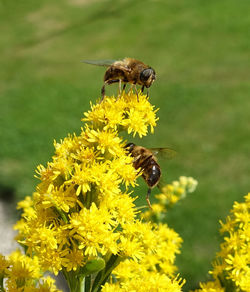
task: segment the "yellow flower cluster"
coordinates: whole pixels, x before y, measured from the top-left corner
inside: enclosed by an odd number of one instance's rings
[[[17,238],[18,242],[25,247],[27,255],[36,255],[43,270],[49,270],[56,274],[62,270],[72,291],[80,291],[79,281],[85,278],[85,287],[87,292],[90,286],[93,292],[97,291],[107,281],[113,269],[117,267],[114,276],[123,288],[127,285],[131,285],[131,290],[134,284],[130,276],[139,266],[143,266],[137,274],[137,281],[141,282],[143,273],[147,273],[151,286],[160,281],[162,286],[159,291],[180,291],[182,283],[173,277],[175,269],[173,262],[181,241],[177,234],[164,225],[158,227],[140,221],[136,216],[138,212],[128,191],[128,186],[135,186],[138,175],[132,164],[133,158],[128,155],[124,148],[127,142],[118,136],[120,131],[125,131],[141,137],[147,134],[149,128],[153,131],[157,119],[156,112],[144,94],[138,96],[131,91],[127,94],[123,93],[118,99],[114,97],[107,97],[100,103],[91,107],[91,111],[85,113],[84,124],[79,135],[70,135],[59,143],[55,143],[55,153],[51,161],[45,166],[40,165],[37,171],[40,182],[32,198],[28,197],[18,204],[18,208],[23,210],[22,217],[14,227],[19,231]],[[110,283],[103,287],[103,291],[112,291],[114,285]]]
[[[176,232],[168,227],[166,224],[162,224],[158,225],[149,223],[144,223],[137,227],[141,229],[137,235],[137,239],[142,242],[141,251],[142,256],[137,260],[127,259],[119,264],[117,268],[113,272],[114,279],[117,280],[110,283],[106,283],[102,291],[172,291],[174,292],[181,291],[181,286],[185,283],[181,279],[177,280],[175,276],[176,268],[174,264],[176,253],[179,253],[179,250],[182,240]]]
[[[163,274],[155,273],[154,274],[146,271],[139,277],[137,276],[134,280],[130,279],[129,282],[121,283],[121,285],[117,284],[112,284],[106,283],[104,287],[103,287],[101,291],[104,292],[132,292],[130,291],[137,292],[159,292],[163,291],[170,292],[176,292],[181,291],[181,287],[183,284],[181,281],[176,278],[172,280],[167,276]]]
[[[39,264],[39,259],[35,256],[31,258],[23,254],[18,250],[14,252],[9,256],[7,258],[0,254],[0,291],[16,292],[20,291],[29,292],[60,292],[54,284],[55,280],[49,277],[42,277],[41,268]]]
[[[117,99],[114,97],[110,98],[106,98],[104,103],[98,104],[91,107],[91,111],[85,113],[86,118],[83,119],[83,121],[87,121],[92,123],[94,127],[112,131],[123,130],[127,131],[130,135],[132,132],[134,137],[137,133],[141,137],[147,135],[148,131],[148,127],[150,127],[152,134],[158,118],[157,119],[155,115],[158,110],[154,110],[152,105],[150,104],[145,96],[141,94],[137,97],[138,96],[131,91],[127,94],[124,91],[121,96]]]
[[[152,205],[152,210],[149,210],[142,214],[142,217],[147,220],[152,220],[152,219],[156,222],[162,222],[164,219],[167,209],[171,207],[180,200],[185,198],[187,194],[187,193],[191,193],[195,191],[196,188],[198,183],[197,180],[196,180],[191,177],[181,176],[180,175],[179,180],[174,181],[170,184],[165,185],[161,189],[161,193],[155,196],[158,200],[160,202],[153,204]]]
[[[220,222],[222,226],[220,230],[222,234],[225,234],[224,241],[221,245],[221,249],[216,256],[216,260],[213,264],[213,270],[210,272],[215,280],[207,283],[200,283],[201,289],[196,290],[197,292],[222,291],[250,291],[250,193],[245,196],[245,202],[241,203],[235,202],[231,211],[231,215],[228,216],[225,223]]]

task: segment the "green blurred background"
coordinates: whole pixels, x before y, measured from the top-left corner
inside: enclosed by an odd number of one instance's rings
[[[120,59],[127,56],[141,60],[155,68],[158,78],[150,91],[150,102],[160,108],[158,114],[160,118],[154,135],[149,135],[145,138],[131,140],[148,147],[159,147],[170,146],[178,151],[176,159],[161,163],[167,183],[183,175],[192,176],[199,181],[198,189],[168,213],[168,224],[177,231],[184,240],[182,251],[177,260],[181,276],[187,279],[185,290],[197,287],[197,282],[207,280],[210,263],[219,247],[219,219],[224,219],[235,200],[242,201],[242,197],[250,190],[249,176],[250,170],[249,158],[250,104],[250,2],[246,0],[214,0],[206,1],[198,0],[112,1],[64,0],[60,1],[0,0],[0,159],[0,192],[2,198],[13,195],[16,201],[32,193],[38,181],[34,177],[35,169],[38,164],[46,164],[53,154],[53,139],[59,140],[72,132],[80,133],[82,113],[89,109],[89,101],[95,101],[100,95],[104,68],[82,64],[81,59]],[[141,179],[136,193],[142,197],[142,205],[147,188]],[[116,92],[117,86],[106,87],[109,94]]]

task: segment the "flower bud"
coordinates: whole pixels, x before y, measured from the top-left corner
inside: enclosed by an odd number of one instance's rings
[[[83,268],[82,271],[85,275],[92,274],[97,272],[105,268],[105,263],[104,259],[100,258],[94,258],[96,259],[89,260]]]

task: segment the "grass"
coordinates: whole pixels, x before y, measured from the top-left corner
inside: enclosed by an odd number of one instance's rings
[[[168,182],[182,175],[192,176],[200,181],[197,191],[169,212],[168,222],[184,239],[182,254],[176,259],[181,275],[188,281],[185,290],[196,287],[198,282],[206,280],[211,261],[219,247],[218,220],[225,218],[235,200],[240,200],[249,190],[249,174],[250,86],[249,78],[250,74],[249,2],[245,1],[224,0],[220,1],[183,0],[151,1],[90,1],[82,0],[42,1],[36,3],[32,1],[2,0],[0,4],[0,64],[0,126],[0,190],[2,195],[10,188],[18,199],[33,192],[37,181],[33,177],[36,166],[47,162],[53,153],[53,139],[58,140],[73,132],[79,133],[81,114],[89,108],[89,102],[99,97],[104,69],[79,63],[83,59],[113,59],[131,56],[144,61],[155,68],[158,78],[150,92],[151,102],[160,108],[159,115],[160,119],[154,136],[150,135],[141,141],[137,139],[132,141],[150,147],[170,146],[178,151],[176,159],[161,164]],[[137,193],[144,194],[147,188],[142,184]],[[114,92],[114,86],[107,89],[108,93]]]

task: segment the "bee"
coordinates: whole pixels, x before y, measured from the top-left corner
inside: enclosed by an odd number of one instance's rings
[[[174,150],[167,148],[154,148],[148,149],[144,147],[136,145],[133,143],[128,143],[125,147],[129,154],[134,158],[133,165],[136,170],[140,168],[139,175],[140,172],[148,187],[147,195],[146,196],[146,200],[151,210],[152,208],[149,198],[151,193],[151,189],[158,185],[159,188],[159,184],[161,177],[161,170],[160,166],[157,161],[156,155],[160,152],[168,158],[173,158],[176,154]]]
[[[151,67],[147,65],[142,62],[132,58],[125,58],[122,60],[117,61],[113,60],[104,60],[100,61],[88,60],[84,60],[85,63],[108,67],[104,75],[104,83],[102,87],[101,92],[102,97],[101,102],[104,98],[105,94],[105,86],[118,82],[119,82],[119,93],[121,93],[121,83],[124,82],[123,89],[124,91],[127,83],[131,83],[134,87],[136,91],[138,99],[138,93],[136,88],[136,84],[141,85],[141,90],[143,93],[145,86],[147,89],[147,97],[148,95],[148,89],[156,79],[156,75],[155,70]]]

